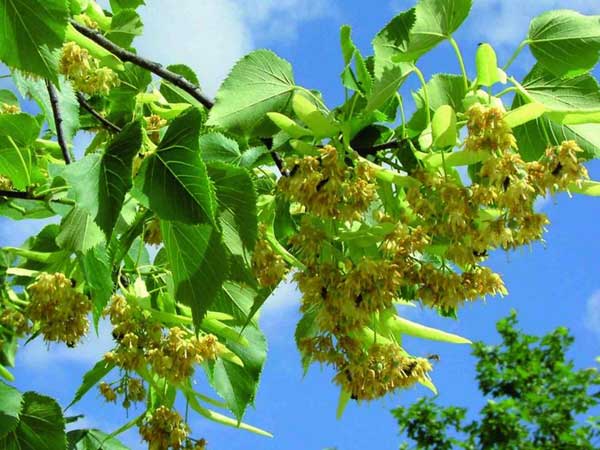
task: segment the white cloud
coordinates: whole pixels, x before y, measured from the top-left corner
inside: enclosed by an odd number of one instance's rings
[[[22,348],[17,354],[20,361],[17,363],[23,365],[29,369],[44,369],[66,363],[73,363],[90,366],[97,362],[102,355],[111,349],[114,345],[111,332],[112,328],[110,324],[106,321],[101,321],[99,325],[99,333],[98,337],[92,329],[83,342],[76,347],[71,349],[62,344],[46,344],[40,336]]]
[[[469,27],[474,36],[490,42],[493,46],[505,46],[515,48],[527,35],[531,19],[543,12],[555,9],[573,9],[585,14],[598,13],[598,0],[537,0],[533,1],[521,0],[475,0]]]
[[[184,63],[192,67],[197,73],[203,88],[212,97],[234,63],[245,54],[252,50],[257,43],[267,45],[273,42],[289,42],[297,37],[299,28],[305,22],[335,14],[335,8],[331,0],[224,0],[214,1],[180,0],[168,2],[156,0],[146,0],[146,6],[139,9],[145,26],[144,34],[136,40],[135,45],[140,54],[165,64]],[[106,8],[108,0],[100,2]]]
[[[586,306],[586,314],[584,320],[585,326],[591,331],[595,333],[600,337],[600,289],[593,294],[588,298]]]

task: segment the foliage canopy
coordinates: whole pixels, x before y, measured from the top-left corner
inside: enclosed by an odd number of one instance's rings
[[[303,295],[296,339],[306,369],[313,361],[334,366],[340,392],[339,415],[349,400],[372,400],[419,382],[435,392],[429,359],[412,355],[402,345],[403,335],[464,344],[469,340],[401,318],[395,306],[419,303],[445,316],[455,316],[464,302],[507,292],[501,277],[483,264],[493,249],[511,250],[541,239],[548,219],[532,208],[537,197],[562,192],[599,196],[600,184],[590,181],[583,162],[600,156],[600,90],[590,71],[598,61],[600,20],[571,11],[552,11],[536,18],[515,56],[528,44],[538,62],[521,82],[508,74],[512,59],[500,69],[492,45],[481,45],[475,61],[476,79],[470,79],[454,34],[471,10],[471,0],[419,0],[414,8],[399,14],[373,38],[373,55],[363,55],[353,42],[350,27],[341,28],[343,104],[329,109],[318,92],[296,85],[291,65],[270,51],[258,49],[237,62],[213,101],[203,94],[193,71],[183,64],[164,67],[137,54],[132,44],[144,27],[136,10],[144,0],[110,0],[111,11],[104,11],[92,0],[0,0],[0,58],[10,69],[15,89],[39,105],[40,115],[24,114],[12,90],[0,91],[0,215],[14,220],[51,218],[56,221],[18,247],[0,248],[0,375],[11,382],[18,340],[26,336],[74,348],[102,319],[112,322],[114,346],[84,377],[72,404],[97,387],[107,401],[136,406],[142,413],[117,432],[136,426],[151,449],[204,448],[206,442],[190,438],[190,430],[174,407],[177,398],[208,420],[266,435],[266,431],[241,422],[248,406],[253,404],[268,346],[256,320],[262,306],[287,273],[292,273]],[[2,383],[0,437],[8,448],[32,446],[30,418],[38,414],[49,427],[39,430],[57,450],[94,448],[99,438],[119,449],[115,437],[83,429],[75,436],[64,435],[64,418],[52,400],[35,393],[20,394]],[[439,73],[427,80],[417,65],[419,58],[445,40],[451,42],[462,73]],[[417,112],[406,118],[401,89],[408,76],[419,78],[422,88],[412,94]],[[201,365],[220,400],[197,393],[192,382],[196,367]],[[73,137],[84,130],[94,136],[86,149],[74,149]],[[512,105],[505,104],[506,94],[514,94]],[[212,410],[226,408],[234,417]]]

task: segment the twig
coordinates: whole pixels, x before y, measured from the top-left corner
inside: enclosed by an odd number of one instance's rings
[[[86,110],[104,126],[104,127],[113,132],[119,133],[122,129],[108,120],[97,111],[90,105],[82,94],[79,91],[76,95],[79,103],[81,107],[82,107]]]
[[[62,154],[64,160],[66,164],[71,164],[71,159],[66,142],[63,131],[62,124],[63,121],[59,106],[59,102],[56,90],[52,83],[48,80],[46,80],[46,84],[53,113],[58,143],[61,149]]]
[[[71,19],[70,23],[79,32],[124,61],[132,63],[153,73],[161,78],[170,82],[192,96],[208,109],[210,109],[214,106],[214,102],[203,94],[200,88],[187,80],[182,76],[171,71],[165,68],[160,64],[142,57],[127,50],[115,44],[100,33],[96,31],[86,27]],[[288,174],[284,167],[282,158],[277,152],[271,151],[269,146],[271,156],[282,176],[287,176]]]
[[[29,192],[19,191],[14,191],[0,190],[0,198],[4,197],[5,198],[9,198],[29,200],[42,201],[46,201],[49,199],[45,196],[36,196]],[[74,204],[74,201],[69,199],[50,199],[50,201],[57,203],[67,204],[71,205]]]
[[[211,108],[214,103],[202,93],[199,87],[190,82],[182,76],[167,69],[158,63],[144,58],[118,46],[98,32],[82,25],[71,19],[70,23],[79,32],[118,57],[123,61],[130,62],[151,72],[185,91],[207,108]]]

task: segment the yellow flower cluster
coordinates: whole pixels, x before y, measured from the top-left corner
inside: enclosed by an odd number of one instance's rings
[[[20,106],[15,104],[0,103],[0,114],[17,114],[21,112]]]
[[[149,131],[157,131],[166,126],[168,122],[164,119],[158,115],[153,114],[147,117],[144,117],[144,121],[146,122],[146,129]]]
[[[107,402],[116,402],[118,394],[124,396],[122,404],[124,408],[129,408],[132,402],[143,402],[146,397],[146,392],[142,380],[137,378],[126,376],[121,381],[115,390],[109,383],[101,382],[98,386],[101,394]]]
[[[119,80],[116,74],[112,69],[105,67],[101,67],[99,60],[91,56],[87,50],[72,42],[66,42],[63,47],[61,57],[59,64],[59,71],[71,80],[75,89],[89,95],[101,94],[105,95],[109,93],[111,89],[119,84]]]
[[[368,164],[361,162],[355,162],[350,166],[345,163],[343,155],[333,146],[328,145],[319,150],[319,156],[306,156],[302,158],[291,158],[286,161],[286,166],[289,171],[289,176],[281,177],[278,184],[280,191],[290,200],[299,202],[305,207],[307,212],[323,218],[331,218],[343,220],[354,220],[359,219],[361,214],[370,205],[376,194],[376,187],[374,183],[372,170]]]
[[[468,123],[467,121],[468,136],[465,142],[465,146],[467,150],[477,150],[486,149],[492,151],[503,151],[512,148],[516,148],[516,140],[511,129],[504,120],[504,111],[497,107],[490,107],[480,104],[475,104],[467,112]]]
[[[252,267],[255,275],[260,285],[264,287],[275,287],[286,275],[288,268],[282,256],[275,252],[266,238],[266,228],[264,224],[259,224],[259,237],[255,246],[252,258]]]
[[[39,325],[39,329],[46,341],[64,342],[70,346],[76,345],[87,332],[89,328],[88,316],[92,308],[92,303],[86,296],[75,290],[70,279],[61,273],[50,274],[42,273],[37,277],[35,282],[28,286],[27,290],[30,298],[30,302],[25,311],[26,317]]]
[[[189,434],[189,428],[177,411],[172,410],[164,406],[159,406],[152,414],[145,417],[143,422],[140,426],[139,430],[142,437],[148,444],[149,450],[179,450],[184,448]]]
[[[9,308],[4,309],[0,315],[0,325],[12,331],[16,336],[21,336],[27,333],[31,330],[31,326],[25,315],[21,312],[15,309]]]
[[[217,338],[210,334],[199,338],[189,331],[178,327],[174,327],[164,330],[160,324],[149,317],[143,310],[128,303],[124,296],[114,295],[105,312],[110,318],[113,327],[113,336],[117,342],[116,348],[105,355],[105,359],[127,370],[136,370],[147,364],[159,375],[175,383],[182,382],[193,374],[195,364],[199,364],[206,360],[214,360],[217,356]]]
[[[7,177],[0,175],[0,190],[8,191],[13,190],[13,184],[11,179]]]

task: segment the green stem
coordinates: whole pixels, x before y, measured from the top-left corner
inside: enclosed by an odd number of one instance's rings
[[[431,123],[431,115],[429,98],[425,79],[422,72],[418,68],[416,65],[412,65],[415,73],[419,79],[421,83],[422,87],[425,106],[426,112],[426,123],[428,127]]]
[[[469,87],[469,83],[468,76],[464,62],[464,60],[461,52],[457,42],[452,36],[448,36],[448,39],[454,50],[456,54],[460,68],[462,73],[465,90],[468,91]]]
[[[402,127],[402,132],[401,139],[407,138],[406,137],[406,131],[405,127],[406,123],[405,109],[404,111],[402,96],[397,92],[396,91],[396,96],[399,102],[399,106],[401,115]]]
[[[496,97],[501,97],[509,93],[517,90],[517,88],[513,86],[514,87],[509,87],[505,89],[497,94],[496,93]]]
[[[289,264],[301,270],[305,270],[306,268],[304,264],[302,263],[284,248],[282,244],[277,240],[273,233],[267,232],[266,237],[272,248]]]
[[[530,42],[526,39],[525,38],[519,45],[513,54],[510,58],[508,62],[504,65],[503,70],[507,71],[514,61],[519,55],[525,46]]]

